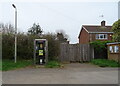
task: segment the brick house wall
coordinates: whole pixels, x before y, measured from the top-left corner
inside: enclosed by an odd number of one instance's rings
[[[111,35],[114,35],[112,33],[104,33],[104,34],[108,34],[108,39],[96,39],[96,33],[92,33],[92,34],[90,34],[90,42],[95,41],[95,40],[106,41],[109,40],[109,41],[112,41],[112,36]],[[101,34],[103,34],[102,32]],[[100,33],[99,33],[100,34]]]
[[[84,29],[82,29],[79,37],[79,43],[81,44],[85,44],[89,43],[89,36],[90,36],[88,32]]]
[[[112,35],[114,34],[109,33],[108,36],[108,40],[112,41]]]
[[[101,25],[82,25],[82,29],[81,30],[78,39],[79,37],[79,43],[82,44],[87,44],[96,40],[104,41],[108,41],[108,40],[111,41],[112,39],[113,32],[111,30],[112,26],[107,26],[105,25],[106,21],[103,20],[101,23]],[[107,36],[106,35],[97,35],[97,40],[96,38],[96,34],[107,34]],[[105,38],[107,37],[107,39]]]
[[[82,44],[87,44],[96,40],[107,41],[107,40],[112,41],[112,36],[110,36],[114,34],[110,33],[105,33],[103,34],[108,34],[108,39],[96,39],[96,33],[89,33],[84,29],[82,29],[79,37],[79,43]],[[98,34],[102,34],[104,33],[100,33]]]

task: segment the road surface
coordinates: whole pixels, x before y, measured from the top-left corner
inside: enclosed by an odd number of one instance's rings
[[[2,83],[5,84],[118,84],[118,69],[116,68],[102,68],[91,64],[87,64],[83,63],[84,64],[77,63],[74,63],[70,64],[66,64],[64,68],[24,68],[15,70],[7,71],[2,73]]]

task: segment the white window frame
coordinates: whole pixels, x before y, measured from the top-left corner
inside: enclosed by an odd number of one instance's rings
[[[108,39],[108,34],[96,34],[96,39],[104,39],[102,40],[107,39]],[[103,36],[103,38],[99,37],[102,36]],[[105,35],[105,39],[104,37]]]
[[[117,53],[119,52],[119,46],[115,45],[114,48],[114,52]]]
[[[110,53],[119,53],[119,46],[117,45],[113,45],[115,46],[109,46],[109,49]]]
[[[110,53],[114,53],[113,46],[109,46],[109,49]]]

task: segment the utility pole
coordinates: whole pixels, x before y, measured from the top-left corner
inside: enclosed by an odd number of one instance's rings
[[[14,59],[15,64],[17,61],[17,9],[15,5],[13,3],[12,5],[15,9],[15,48]]]

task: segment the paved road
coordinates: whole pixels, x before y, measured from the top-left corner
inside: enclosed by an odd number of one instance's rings
[[[52,69],[48,68],[27,68],[15,70],[4,72],[3,71],[3,75],[2,79],[3,84],[117,84],[118,82],[118,69],[116,68],[102,68],[89,64],[71,63],[73,64],[69,64],[65,65],[65,68],[56,68]]]

